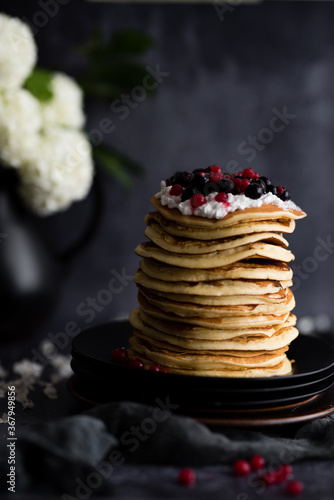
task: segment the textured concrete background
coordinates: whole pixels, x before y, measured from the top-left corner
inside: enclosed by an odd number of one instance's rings
[[[127,194],[108,176],[103,177],[105,208],[95,239],[73,263],[64,281],[60,302],[52,317],[41,328],[41,333],[61,331],[69,320],[75,321],[82,327],[126,315],[136,304],[136,288],[131,280],[114,296],[111,302],[92,314],[78,315],[78,306],[87,311],[87,297],[96,298],[110,280],[112,270],[129,275],[134,273],[138,260],[133,251],[137,244],[143,240],[144,216],[150,208],[149,197],[159,189],[160,180],[178,169],[192,169],[214,163],[223,166],[232,160],[239,162],[240,168],[251,167],[272,178],[273,182],[289,187],[294,201],[308,213],[308,218],[298,223],[294,235],[289,237],[299,277],[295,289],[298,316],[328,314],[334,319],[333,304],[334,237],[333,224],[334,203],[333,198],[334,172],[332,162],[334,147],[334,30],[334,3],[266,3],[255,6],[238,6],[221,21],[213,5],[177,6],[84,4],[72,1],[60,7],[56,16],[50,17],[46,26],[39,28],[36,36],[39,47],[40,64],[74,74],[80,73],[81,65],[74,48],[86,40],[93,27],[101,26],[106,35],[127,27],[136,27],[144,30],[156,39],[157,45],[144,59],[154,68],[158,63],[162,71],[168,72],[154,97],[139,103],[124,120],[110,109],[111,102],[89,107],[88,130],[95,128],[103,116],[112,119],[116,127],[108,139],[110,143],[139,161],[145,167],[146,177],[135,180],[134,189]],[[56,242],[65,248],[92,207],[89,200],[63,214],[43,221],[42,226],[52,232]],[[252,160],[254,153],[246,152],[248,137],[253,136],[268,142],[268,134],[262,130],[269,126],[275,108],[282,113],[284,107],[295,116]],[[41,8],[40,3],[1,0],[1,10],[33,21]],[[320,243],[325,248],[318,253]]]

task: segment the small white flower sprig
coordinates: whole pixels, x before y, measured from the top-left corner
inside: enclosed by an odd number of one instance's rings
[[[73,202],[85,198],[92,184],[94,172],[91,144],[82,130],[86,119],[83,110],[83,92],[73,79],[62,73],[51,73],[35,68],[37,57],[37,49],[33,35],[29,27],[20,20],[0,13],[0,161],[4,166],[16,169],[20,180],[20,191],[23,198],[32,211],[43,216],[67,209]]]

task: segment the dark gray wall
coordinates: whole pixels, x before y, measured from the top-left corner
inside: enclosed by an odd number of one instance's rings
[[[157,47],[145,57],[152,67],[159,63],[162,70],[170,73],[161,84],[155,96],[140,103],[125,120],[110,111],[110,104],[90,107],[88,129],[95,128],[102,117],[110,117],[117,127],[107,140],[143,164],[146,176],[135,181],[133,192],[125,193],[111,178],[104,177],[105,210],[96,238],[74,262],[65,282],[60,303],[49,323],[43,326],[43,332],[61,330],[70,319],[85,327],[87,318],[78,316],[75,308],[89,296],[94,297],[109,283],[111,269],[133,274],[138,262],[133,249],[143,240],[144,216],[150,208],[149,197],[159,189],[159,181],[179,169],[191,169],[214,163],[223,166],[230,160],[237,160],[242,168],[250,166],[290,189],[294,199],[308,214],[308,218],[298,223],[296,231],[289,239],[303,276],[295,290],[298,315],[327,313],[333,318],[333,279],[334,259],[332,246],[321,253],[322,262],[313,257],[320,239],[333,241],[334,129],[334,3],[278,2],[236,7],[222,22],[212,5],[193,6],[116,5],[76,3],[72,0],[37,33],[41,64],[77,74],[81,67],[74,50],[75,46],[85,41],[88,34],[95,25],[102,27],[105,34],[127,27],[141,28],[157,39]],[[270,123],[274,108],[282,111],[284,107],[296,117],[249,163],[249,154],[238,154],[238,146],[250,136],[255,136]],[[131,282],[121,293],[115,294],[111,303],[95,315],[94,322],[99,323],[128,313],[136,304],[136,288]],[[48,223],[58,240],[65,245],[90,205],[82,204],[58,219],[53,217]],[[34,15],[40,8],[36,2],[15,2],[5,2],[1,3],[3,11],[33,20]]]

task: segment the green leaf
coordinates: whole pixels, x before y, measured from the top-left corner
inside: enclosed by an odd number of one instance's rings
[[[53,97],[53,93],[51,87],[51,83],[53,76],[53,72],[49,71],[43,69],[35,68],[25,82],[24,87],[28,91],[41,102],[45,102],[50,101]]]
[[[132,181],[131,177],[124,165],[122,161],[114,155],[113,151],[104,146],[95,146],[94,149],[94,154],[95,160],[119,182],[124,188],[129,189],[132,185]]]
[[[109,45],[109,50],[114,54],[142,54],[148,50],[155,46],[155,41],[148,35],[140,31],[132,29],[129,29],[120,31],[114,35]]]

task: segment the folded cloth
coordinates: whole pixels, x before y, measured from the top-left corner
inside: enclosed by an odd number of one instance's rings
[[[171,414],[171,406],[168,401],[158,401],[156,407],[131,402],[111,403],[98,406],[82,414],[47,423],[37,430],[28,432],[17,441],[16,458],[16,492],[32,492],[36,493],[59,492],[61,500],[71,500],[75,498],[88,498],[90,491],[94,490],[94,494],[111,494],[113,490],[112,479],[113,468],[127,463],[176,465],[183,466],[225,464],[241,457],[246,458],[259,453],[267,460],[290,464],[300,460],[313,458],[322,459],[334,459],[334,415],[310,422],[298,428],[292,437],[276,437],[267,433],[238,429],[226,428],[216,432],[190,418]],[[7,453],[5,449],[0,466],[1,477],[5,478],[8,472]],[[2,483],[1,487],[7,491],[7,485]]]

